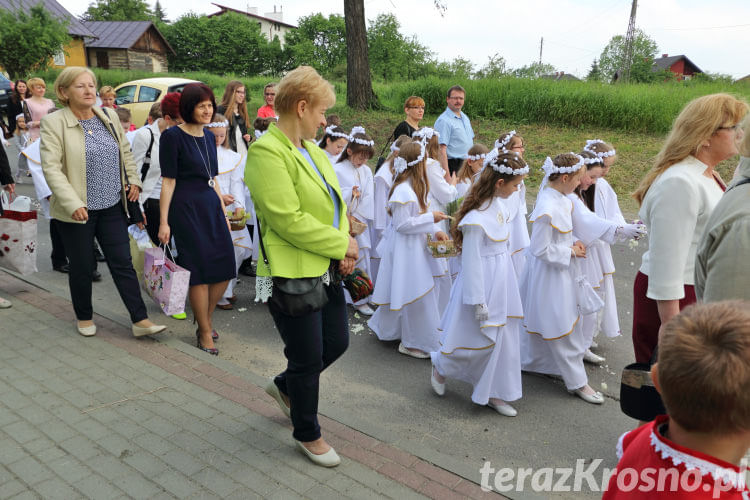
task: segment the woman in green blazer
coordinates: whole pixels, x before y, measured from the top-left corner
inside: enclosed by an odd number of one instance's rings
[[[340,458],[321,436],[317,418],[319,374],[348,348],[348,323],[342,287],[333,280],[332,271],[338,270],[343,276],[352,273],[358,254],[357,242],[349,235],[346,208],[335,173],[325,153],[312,141],[320,127],[326,124],[325,112],[336,102],[333,88],[313,68],[302,66],[290,72],[278,85],[275,106],[280,121],[249,148],[245,178],[251,194],[259,221],[262,240],[269,266],[265,266],[261,257],[257,270],[256,297],[264,302],[276,291],[270,277],[296,278],[323,277],[329,302],[322,309],[300,317],[288,316],[272,302],[268,302],[269,310],[285,345],[284,353],[288,361],[287,369],[272,380],[265,390],[276,399],[284,413],[291,418],[294,427],[293,436],[300,450],[314,463],[329,467],[338,465]]]

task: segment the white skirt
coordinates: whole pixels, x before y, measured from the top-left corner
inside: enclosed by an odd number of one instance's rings
[[[385,341],[401,340],[406,348],[417,349],[427,352],[437,351],[439,345],[438,340],[439,312],[438,312],[436,292],[432,288],[422,297],[411,303],[405,305],[399,310],[392,310],[386,305],[379,307],[368,322],[368,326],[372,329],[380,340]]]

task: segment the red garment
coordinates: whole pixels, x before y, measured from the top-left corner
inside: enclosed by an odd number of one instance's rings
[[[670,418],[664,414],[653,421],[623,435],[618,443],[617,450],[619,461],[616,472],[610,479],[608,487],[601,500],[627,499],[632,500],[648,500],[659,499],[682,500],[708,499],[712,498],[746,500],[750,497],[750,493],[744,481],[745,470],[717,458],[677,445],[660,434],[662,424],[668,424]]]
[[[257,113],[257,117],[264,118],[272,118],[276,116],[276,113],[273,107],[266,105],[265,105],[260,108],[259,108]]]
[[[654,350],[658,343],[658,334],[661,322],[658,312],[657,301],[646,297],[648,286],[648,276],[639,271],[636,276],[634,284],[634,297],[632,337],[636,362],[643,363],[649,363]],[[678,302],[680,310],[696,302],[696,297],[693,285],[684,285],[685,297]]]

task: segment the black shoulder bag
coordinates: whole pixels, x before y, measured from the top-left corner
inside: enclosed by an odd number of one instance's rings
[[[387,147],[389,147],[392,138],[394,138],[394,134],[392,133],[386,141],[381,151],[376,164],[375,172],[377,172],[384,162],[386,158],[383,155]]]
[[[154,142],[154,133],[149,126],[148,130],[150,134],[150,142],[143,161],[141,169],[141,181],[144,182],[151,165],[151,160],[152,150]]]
[[[128,225],[138,224],[144,221],[142,212],[138,201],[131,201],[127,199],[127,190],[126,193],[126,213],[128,220]],[[120,162],[120,167],[124,175],[126,186],[131,186],[129,181],[127,172],[119,145],[120,139],[116,132],[108,112],[106,108],[101,108],[109,120],[109,126],[114,138],[118,143],[118,147]]]
[[[328,297],[322,277],[302,278],[285,278],[272,276],[273,288],[269,302],[284,314],[291,317],[299,317],[322,309],[328,302]],[[271,270],[263,242],[262,231],[259,220],[256,214],[256,222],[263,261],[270,273]]]

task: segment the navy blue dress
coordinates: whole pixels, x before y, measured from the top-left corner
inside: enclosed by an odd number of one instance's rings
[[[176,125],[163,132],[160,139],[159,156],[162,177],[177,179],[168,214],[168,222],[178,250],[177,263],[190,271],[190,286],[223,282],[236,277],[233,243],[219,199],[213,187],[208,186],[208,180],[218,175],[217,153],[214,136],[210,131],[204,130],[204,137],[195,137],[183,131]]]

